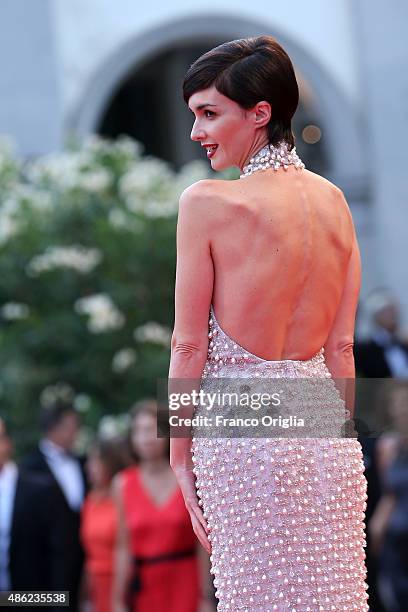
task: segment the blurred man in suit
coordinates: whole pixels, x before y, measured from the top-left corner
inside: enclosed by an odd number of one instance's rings
[[[388,290],[379,288],[371,293],[366,300],[364,306],[370,319],[370,333],[368,337],[355,343],[354,347],[355,367],[360,376],[372,378],[385,378],[389,377],[408,378],[408,346],[407,339],[402,337],[399,330],[400,320],[399,307],[397,301]]]
[[[80,522],[80,510],[86,493],[87,487],[84,469],[84,461],[73,454],[72,450],[78,433],[80,423],[78,413],[72,405],[61,402],[57,402],[41,412],[40,425],[43,432],[43,436],[37,448],[23,463],[25,469],[51,478],[58,490],[61,503],[63,510],[60,516],[60,522],[65,534],[65,547],[64,554],[67,568],[66,573],[65,589],[70,591],[70,609],[74,611],[78,609],[79,591],[84,555],[79,536]]]
[[[63,554],[63,534],[59,523],[58,516],[61,509],[56,488],[48,477],[26,474],[12,460],[13,446],[9,431],[4,417],[0,417],[0,590],[63,590],[65,578],[65,566]]]
[[[369,332],[366,337],[355,342],[354,349],[356,373],[358,377],[379,379],[386,378],[408,378],[408,342],[400,333],[400,315],[399,306],[396,298],[387,288],[379,287],[371,292],[363,304],[363,309],[367,317]],[[368,496],[365,522],[367,526],[370,522],[381,496],[380,479],[377,462],[377,436],[365,437],[361,435],[359,439],[362,446],[365,466],[365,474],[368,484]],[[366,533],[367,547],[366,551],[367,581],[369,585],[369,600],[370,610],[377,612],[383,612],[384,608],[377,592],[378,558],[372,553],[370,532],[367,528]],[[380,389],[379,380],[370,387],[364,386],[366,392],[370,391],[373,403],[376,392]],[[371,403],[366,397],[365,402]]]

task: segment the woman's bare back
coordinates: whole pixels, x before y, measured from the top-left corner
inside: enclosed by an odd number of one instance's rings
[[[221,326],[229,335],[250,352],[266,360],[297,359],[308,359],[324,346],[333,324],[343,291],[353,242],[354,228],[349,208],[340,190],[327,180],[309,171],[290,168],[286,171],[269,171],[236,181],[217,181],[217,197],[210,211],[217,223],[211,224],[211,252],[215,270],[213,297],[214,312]]]

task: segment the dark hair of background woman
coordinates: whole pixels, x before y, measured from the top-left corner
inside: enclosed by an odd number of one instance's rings
[[[262,36],[239,39],[224,43],[210,50],[197,59],[188,69],[183,82],[183,97],[187,105],[192,94],[214,85],[219,92],[237,103],[244,109],[250,109],[258,102],[264,100],[270,103],[272,111],[268,129],[268,139],[271,144],[275,145],[283,139],[293,148],[295,140],[290,123],[299,103],[299,91],[292,62],[286,52],[272,36],[262,34]]]
[[[143,398],[135,403],[130,410],[131,422],[128,433],[127,440],[130,455],[135,462],[140,462],[140,458],[137,453],[132,444],[132,427],[136,418],[142,414],[146,414],[152,417],[157,422],[159,414],[157,401],[152,398]],[[167,443],[165,446],[164,456],[170,460],[170,439],[167,437]]]
[[[108,471],[111,478],[113,478],[117,473],[125,468],[129,465],[129,459],[123,447],[123,442],[122,438],[119,437],[115,438],[96,438],[91,444],[89,450],[91,452],[95,452]]]

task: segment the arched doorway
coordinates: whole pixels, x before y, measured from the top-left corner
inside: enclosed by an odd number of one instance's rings
[[[181,82],[187,66],[203,52],[228,39],[265,34],[265,24],[259,24],[228,15],[206,16],[199,19],[195,17],[172,22],[135,37],[120,47],[100,68],[88,85],[87,90],[69,117],[67,128],[81,135],[96,132],[111,136],[126,132],[144,142],[147,152],[172,162],[176,167],[187,161],[197,157],[204,159],[202,151],[189,138],[192,122],[192,118],[181,97]],[[357,116],[349,100],[314,58],[309,55],[301,46],[281,32],[271,31],[287,50],[293,61],[298,74],[301,92],[301,102],[296,117],[297,149],[309,167],[331,179],[345,189],[349,198],[361,200],[366,198],[366,172]],[[316,125],[321,131],[322,137],[312,144],[318,131],[309,130],[309,142],[304,137],[304,127]]]
[[[192,62],[214,44],[205,47],[194,45],[184,46],[157,54],[137,70],[130,72],[125,81],[120,84],[111,99],[97,127],[97,132],[106,137],[116,137],[121,134],[127,134],[144,144],[146,153],[151,154],[166,160],[177,167],[191,158],[206,158],[197,143],[192,145],[185,143],[191,129],[191,116],[186,109],[181,93],[181,84],[184,73]],[[312,90],[300,75],[298,78],[300,89],[300,102],[294,121],[297,149],[309,169],[325,175],[329,170],[329,163],[322,122],[315,111],[316,107]]]

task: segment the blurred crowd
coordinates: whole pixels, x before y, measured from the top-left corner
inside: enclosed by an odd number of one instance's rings
[[[363,450],[366,476],[368,483],[368,503],[366,513],[366,530],[367,538],[366,561],[368,576],[370,610],[374,612],[401,612],[407,609],[408,595],[408,339],[401,330],[400,306],[396,298],[387,288],[378,288],[372,292],[362,306],[366,324],[364,335],[355,341],[354,349],[356,376],[373,380],[370,388],[366,385],[369,392],[370,427],[359,435]]]
[[[216,602],[210,574],[209,557],[196,539],[182,495],[169,462],[169,439],[157,437],[157,403],[152,398],[139,401],[132,409],[129,432],[126,437],[95,438],[89,447],[86,457],[77,456],[73,451],[80,427],[80,416],[72,405],[56,402],[41,413],[42,436],[35,450],[16,464],[13,455],[13,438],[5,416],[0,418],[0,590],[61,590],[70,592],[70,610],[84,612],[160,611],[167,612],[209,612],[215,610]]]
[[[13,436],[4,414],[0,419],[0,590],[62,590],[70,592],[70,610],[82,612],[211,612],[217,608],[208,555],[196,540],[181,492],[169,463],[169,439],[157,437],[157,400],[147,398],[132,406],[129,430],[125,437],[95,437],[83,458],[73,452],[80,428],[80,415],[72,405],[56,401],[41,412],[40,423],[42,435],[34,451],[17,463],[13,451]],[[401,333],[399,303],[386,289],[374,291],[365,305],[370,325],[364,336],[356,339],[354,348],[357,377],[392,382],[387,391],[372,398],[372,411],[383,417],[386,412],[388,426],[375,435],[368,430],[359,432],[368,484],[368,503],[366,515],[367,541],[366,557],[370,611],[375,612],[403,612],[408,600],[408,339]]]

